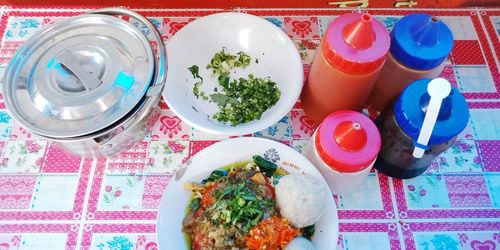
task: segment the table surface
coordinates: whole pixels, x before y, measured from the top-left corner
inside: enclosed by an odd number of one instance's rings
[[[410,180],[393,179],[373,172],[356,192],[335,197],[340,219],[340,232],[338,249],[500,249],[500,243],[500,48],[500,9],[474,9],[430,10],[423,11],[442,17],[454,33],[455,46],[442,74],[446,78],[464,94],[468,101],[471,113],[470,123],[453,146],[436,160],[425,174]],[[207,146],[225,138],[200,132],[179,119],[161,102],[161,115],[146,138],[129,151],[110,158],[96,159],[84,159],[66,154],[52,143],[31,134],[19,126],[8,113],[0,95],[0,249],[156,249],[155,220],[161,196],[175,169],[185,160]],[[304,69],[306,76],[320,38],[333,17],[348,11],[320,9],[308,10],[244,10],[262,16],[284,30],[296,43],[304,62]],[[21,9],[0,7],[0,74],[2,78],[7,64],[19,46],[38,29],[59,19],[81,13],[85,9]],[[297,103],[291,112],[274,125],[253,135],[278,140],[300,151],[311,135],[315,127]],[[166,42],[180,28],[194,19],[220,10],[147,10],[140,12],[151,18]],[[369,10],[391,30],[398,18],[416,10],[390,9],[373,9]]]

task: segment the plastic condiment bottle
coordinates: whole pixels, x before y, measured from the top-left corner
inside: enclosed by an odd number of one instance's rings
[[[313,60],[307,82],[304,87],[301,99],[302,106],[309,118],[318,123],[331,113],[340,110],[355,110],[360,111],[364,106],[385,60],[390,43],[389,35],[384,25],[368,14],[354,13],[340,15],[330,24]]]
[[[421,79],[410,84],[401,94],[379,118],[376,122],[382,137],[382,148],[374,166],[378,171],[390,176],[398,178],[412,178],[424,173],[437,156],[449,148],[455,141],[459,133],[466,127],[469,117],[469,110],[465,98],[443,78]]]
[[[425,78],[433,78],[438,76],[442,71],[445,65],[445,62],[453,46],[453,36],[450,30],[444,22],[436,18],[426,14],[412,14],[402,18],[396,24],[390,35],[391,41],[390,49],[385,63],[377,80],[368,100],[368,104],[376,110],[383,111],[390,100],[398,96],[408,84],[418,79]]]
[[[342,110],[333,113],[326,117],[315,132],[304,149],[303,153],[320,172],[326,180],[332,192],[345,194],[356,189],[368,175],[373,165],[381,147],[381,140],[379,132],[376,126],[369,118],[362,114],[354,111]]]

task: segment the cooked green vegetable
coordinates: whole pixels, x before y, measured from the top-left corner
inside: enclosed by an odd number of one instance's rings
[[[198,198],[195,198],[197,199],[193,199],[190,205],[190,207],[191,211],[195,211],[199,208],[200,204],[200,200],[202,199]]]
[[[209,177],[201,181],[203,182],[200,183],[205,184],[207,182],[212,182],[221,178],[222,177],[226,176],[228,174],[227,170],[219,169],[217,169],[212,172]]]
[[[311,239],[315,232],[315,226],[313,223],[313,225],[306,227],[302,229],[302,236],[310,240],[311,240]]]
[[[277,168],[277,165],[274,163],[269,161],[262,157],[258,155],[253,156],[253,158],[254,161],[259,167],[261,171],[262,172],[266,174],[266,176],[270,177],[273,176],[273,175]]]

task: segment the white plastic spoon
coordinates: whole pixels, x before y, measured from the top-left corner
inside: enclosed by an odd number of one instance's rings
[[[424,154],[433,131],[435,124],[437,120],[443,99],[449,95],[451,91],[451,86],[449,82],[445,79],[441,78],[435,78],[428,83],[427,90],[430,96],[430,101],[425,115],[423,124],[414,149],[413,154],[414,158],[422,158]]]

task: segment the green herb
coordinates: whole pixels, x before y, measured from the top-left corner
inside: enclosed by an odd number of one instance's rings
[[[238,105],[239,103],[237,99],[236,99],[220,93],[216,93],[210,95],[212,101],[215,103],[220,107],[224,107],[228,105]]]
[[[193,90],[193,94],[197,97],[195,98],[199,98],[200,94],[199,88],[202,83],[203,83],[203,79],[199,74],[199,67],[197,65],[193,65],[187,69],[192,73],[193,78],[201,80],[194,84]],[[208,97],[205,96],[203,91],[202,90],[201,95],[204,100],[208,100]]]
[[[230,79],[228,73],[225,73],[218,76],[218,80],[219,84],[224,88],[222,89],[225,89],[229,87],[229,83]]]
[[[258,200],[256,195],[247,182],[238,183],[229,183],[222,192],[214,192],[213,194],[217,201],[212,205],[211,210],[216,211],[212,217],[212,221],[215,223],[220,223],[226,226],[237,225],[244,233],[248,232],[251,228],[259,223],[264,214],[264,208],[275,205],[273,202],[265,200]]]
[[[238,52],[238,62],[234,65],[237,67],[241,67],[245,68],[250,64],[251,58],[249,55],[243,52]]]
[[[206,92],[202,91],[200,92],[200,96],[201,96],[203,100],[209,100],[209,97],[204,93]]]
[[[230,80],[230,71],[236,68],[245,68],[251,64],[251,57],[244,52],[240,51],[235,55],[228,52],[223,48],[220,52],[216,53],[206,68],[212,70],[212,77],[216,77],[223,90],[214,89],[215,94],[206,95],[204,91],[200,91],[199,87],[203,83],[203,79],[199,74],[199,68],[196,64],[188,68],[192,74],[194,78],[201,80],[194,84],[193,93],[198,99],[201,96],[203,100],[209,100],[217,104],[219,108],[218,112],[211,117],[220,122],[229,123],[233,126],[252,121],[256,119],[260,119],[263,113],[277,103],[281,94],[275,83],[268,78],[256,78],[250,73],[247,78],[234,79]],[[255,59],[255,63],[258,63],[258,59]]]
[[[216,53],[209,63],[206,68],[208,69],[212,69],[212,77],[214,77],[227,73],[231,70],[235,68],[246,68],[250,64],[251,58],[249,55],[243,52],[238,52],[237,55],[233,55],[225,51],[224,47],[220,52]]]
[[[243,123],[249,122],[256,119],[260,119],[263,113],[278,102],[281,94],[275,83],[268,79],[256,78],[251,74],[249,74],[247,79],[243,78],[227,83],[219,78],[219,83],[224,88],[225,96],[235,99],[231,101],[227,98],[220,98],[223,96],[218,95],[216,99],[211,95],[213,101],[217,103],[220,108],[220,110],[212,117],[220,122],[228,122],[233,126]]]
[[[198,99],[200,95],[199,87],[201,84],[201,82],[196,82],[194,85],[193,89],[193,93]]]
[[[199,67],[196,65],[193,65],[187,69],[191,72],[191,73],[193,77],[193,78],[202,80],[203,82],[203,78],[199,75]]]

